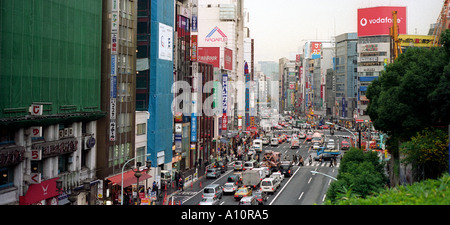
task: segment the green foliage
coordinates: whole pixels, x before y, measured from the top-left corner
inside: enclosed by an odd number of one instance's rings
[[[363,198],[357,196],[351,195],[349,197],[341,198],[333,204],[342,205],[450,205],[450,176],[446,174],[438,179],[431,179],[405,186],[401,186],[397,188],[383,190],[379,194]],[[326,204],[332,204],[331,201],[327,201]]]
[[[400,150],[406,157],[401,161],[406,164],[412,164],[416,179],[430,179],[428,178],[437,179],[442,173],[447,171],[448,165],[448,135],[446,130],[434,128],[432,129],[426,129],[420,132],[409,141],[402,144]]]
[[[379,77],[377,81],[372,82],[367,91],[366,96],[370,101],[368,107],[368,113],[371,118],[376,129],[390,134],[393,138],[399,138],[402,140],[408,139],[424,128],[439,125],[447,125],[450,121],[450,57],[445,48],[439,47],[430,49],[416,48],[411,48],[405,53],[401,54],[395,62],[387,66],[387,69]],[[450,36],[449,31],[444,35]],[[447,41],[447,36],[445,36],[443,40]]]
[[[337,178],[338,180],[332,183],[327,193],[327,200],[331,203],[333,203],[340,199],[346,199],[357,196],[365,197],[382,190],[386,182],[386,178],[384,174],[383,167],[379,162],[376,152],[363,152],[361,149],[351,148],[343,157]]]

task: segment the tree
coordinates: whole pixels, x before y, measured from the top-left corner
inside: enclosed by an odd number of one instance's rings
[[[389,134],[394,140],[402,142],[407,140],[418,132],[427,127],[438,126],[444,126],[450,122],[450,44],[450,31],[446,31],[443,35],[443,42],[445,47],[438,47],[429,49],[417,48],[410,48],[405,53],[401,54],[395,62],[387,66],[386,71],[382,72],[378,80],[374,81],[369,87],[366,95],[369,100],[368,113],[371,118],[376,129]],[[388,148],[395,157],[397,149]]]
[[[421,180],[430,178],[435,179],[442,175],[442,173],[446,172],[448,167],[448,137],[445,129],[432,128],[418,132],[416,136],[412,137],[411,140],[402,144],[400,150],[405,156],[403,163],[411,164],[413,167],[413,174],[415,178]]]

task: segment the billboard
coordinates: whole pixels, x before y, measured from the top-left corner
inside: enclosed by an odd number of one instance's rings
[[[321,42],[311,42],[311,57],[312,59],[316,59],[321,57]]]
[[[431,47],[432,44],[434,40],[434,37],[432,36],[420,35],[399,35],[399,39],[402,47]]]
[[[225,48],[224,49],[224,69],[227,70],[232,70],[233,68],[233,51],[231,49]]]
[[[389,27],[392,27],[393,22],[392,19],[392,12],[397,10],[397,21],[399,28],[399,34],[407,34],[407,14],[406,7],[373,7],[371,8],[366,8],[358,9],[358,37],[370,36],[385,35],[389,35]]]
[[[213,65],[213,67],[220,68],[220,47],[198,47],[198,52],[197,50],[198,56],[198,61],[201,62]]]

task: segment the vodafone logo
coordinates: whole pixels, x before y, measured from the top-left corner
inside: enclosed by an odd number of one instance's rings
[[[362,18],[360,21],[360,25],[364,27],[365,27],[368,23],[372,25],[373,24],[391,24],[393,23],[392,18],[387,17],[383,18],[379,17],[376,19],[371,19],[367,20],[366,18]],[[399,24],[401,23],[401,19],[397,19],[397,23]]]
[[[367,19],[366,18],[362,18],[360,21],[360,25],[364,27],[365,26],[367,25]]]

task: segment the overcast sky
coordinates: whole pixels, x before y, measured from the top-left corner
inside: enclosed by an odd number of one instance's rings
[[[297,52],[299,47],[304,44],[304,40],[322,39],[329,40],[331,36],[334,36],[350,32],[357,32],[357,9],[362,8],[380,6],[407,6],[408,34],[415,34],[417,28],[417,34],[422,35],[427,35],[431,24],[436,22],[443,5],[444,0],[244,0],[245,8],[250,12],[250,21],[247,25],[250,29],[251,36],[255,41],[255,61],[278,61],[279,58],[285,57],[289,57],[291,52]]]

